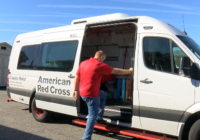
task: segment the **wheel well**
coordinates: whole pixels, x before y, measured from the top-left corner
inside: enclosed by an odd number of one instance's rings
[[[32,112],[31,108],[31,104],[33,99],[35,96],[35,90],[31,95],[29,102],[29,112],[31,113]]]
[[[182,134],[182,140],[187,140],[188,138],[189,131],[193,124],[199,119],[200,119],[200,111],[198,112],[197,112],[194,114],[193,114],[186,120],[184,128]]]

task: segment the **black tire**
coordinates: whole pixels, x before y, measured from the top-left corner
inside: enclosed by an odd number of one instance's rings
[[[32,114],[35,120],[39,121],[40,122],[46,122],[50,119],[51,115],[51,112],[41,109],[40,109],[36,107],[35,99],[34,97],[31,103],[31,106]]]
[[[189,140],[200,140],[200,119],[196,121],[192,126],[189,132]]]

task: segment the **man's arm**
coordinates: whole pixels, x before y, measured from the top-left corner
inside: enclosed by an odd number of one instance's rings
[[[113,71],[112,69],[111,74],[122,75],[126,75],[134,73],[133,72],[133,68],[127,69],[113,68]]]
[[[74,87],[73,98],[77,99],[78,91],[78,87],[80,79],[79,76],[76,75],[74,81]]]

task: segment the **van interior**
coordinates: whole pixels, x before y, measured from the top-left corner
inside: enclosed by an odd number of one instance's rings
[[[132,22],[127,22],[125,23],[112,23],[91,25],[87,26],[85,31],[82,45],[81,62],[94,56],[95,52],[99,50],[103,50],[106,54],[106,60],[103,62],[115,68],[128,69],[133,66],[135,41],[135,35],[137,30],[136,25]],[[133,78],[132,80],[133,75],[129,75],[121,76],[112,75],[110,76],[103,76],[102,80],[101,89],[107,93],[107,99],[104,111],[104,117],[109,118],[113,120],[119,120],[125,122],[131,122],[132,117],[133,99],[132,90],[133,92]],[[86,115],[87,115],[87,106],[85,102],[80,98],[80,113]]]

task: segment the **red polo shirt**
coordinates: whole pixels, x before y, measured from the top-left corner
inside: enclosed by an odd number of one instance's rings
[[[83,61],[80,65],[77,71],[76,75],[80,77],[80,81],[79,90],[80,95],[84,97],[99,97],[99,93],[100,85],[102,77],[102,75],[110,75],[110,74],[113,69],[113,68],[104,63],[101,62],[94,58],[90,58],[90,59]]]

